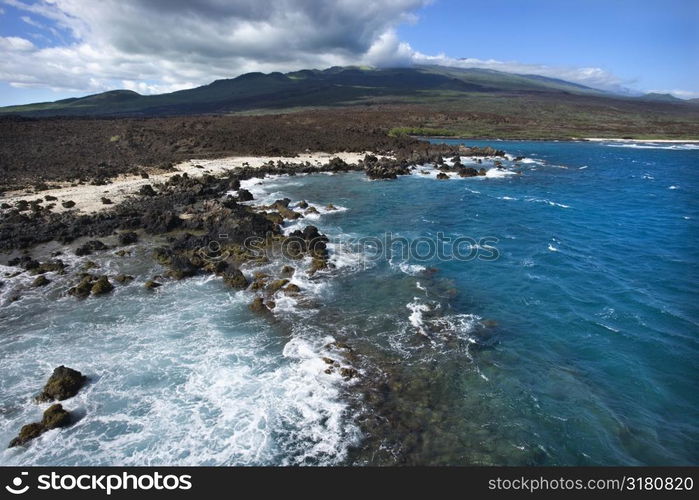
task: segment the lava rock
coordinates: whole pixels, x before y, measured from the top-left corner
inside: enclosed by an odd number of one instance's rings
[[[84,385],[88,378],[78,371],[62,365],[55,369],[41,392],[37,397],[37,401],[43,402],[57,400],[61,401],[69,398],[75,396]]]

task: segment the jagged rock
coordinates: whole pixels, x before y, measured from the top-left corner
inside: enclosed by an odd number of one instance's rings
[[[63,408],[62,405],[57,403],[52,405],[43,413],[42,424],[46,430],[62,427],[64,427],[70,424],[71,418],[70,413]]]
[[[121,284],[125,284],[130,282],[133,281],[134,277],[130,275],[123,274],[119,274],[115,277],[115,281],[116,281]]]
[[[328,204],[326,207],[326,210],[330,211],[334,211],[338,209],[332,204]]]
[[[251,192],[246,189],[242,188],[238,190],[238,201],[241,202],[251,201],[255,199],[254,198]]]
[[[319,258],[313,258],[309,269],[308,274],[312,275],[316,273],[316,272],[320,270],[327,269],[328,265],[327,260]]]
[[[280,279],[278,280],[272,281],[266,288],[269,293],[272,294],[276,293],[279,290],[289,283],[289,279]]]
[[[159,287],[162,286],[161,284],[153,280],[148,280],[144,283],[144,287],[148,289],[154,289]]]
[[[23,426],[20,431],[18,437],[14,438],[10,443],[8,447],[10,448],[18,446],[25,444],[29,441],[38,437],[46,431],[46,430],[42,424],[38,422],[34,422]]]
[[[358,371],[356,369],[349,367],[344,367],[340,368],[340,375],[345,378],[349,379],[353,378],[358,375]]]
[[[113,203],[111,199],[104,197],[102,197],[101,200],[102,204],[109,205]]]
[[[280,274],[284,277],[292,277],[295,272],[295,268],[289,265],[286,265],[282,267]]]
[[[471,177],[476,176],[478,175],[478,171],[474,168],[470,167],[464,167],[459,170],[458,175],[461,177]]]
[[[85,243],[79,247],[75,251],[75,256],[83,256],[88,255],[95,251],[103,250],[107,248],[105,244],[98,240],[92,240]]]
[[[442,172],[441,172],[437,174],[436,178],[440,180],[446,180],[450,178],[448,175]]]
[[[146,184],[139,189],[138,194],[142,195],[143,196],[156,196],[156,192],[152,186],[153,185],[147,184]]]
[[[279,215],[285,219],[291,220],[295,220],[304,216],[298,212],[296,212],[286,207],[280,206],[282,207],[278,207]]]
[[[108,280],[107,276],[100,276],[93,285],[90,292],[94,295],[101,295],[106,294],[112,291],[114,287]]]
[[[224,283],[233,288],[240,289],[245,289],[248,285],[248,280],[240,270],[236,268],[232,268],[227,270],[223,273],[223,277]]]
[[[46,285],[50,283],[50,279],[49,281],[44,275],[40,275],[36,277],[32,283],[32,287],[41,287]]]
[[[89,276],[84,276],[78,284],[68,290],[68,294],[80,298],[84,298],[89,296],[91,292],[94,279],[94,276],[87,275]]]
[[[263,299],[260,297],[256,297],[249,306],[250,310],[256,313],[265,314],[271,312],[269,308],[265,305]]]
[[[304,214],[306,215],[315,214],[319,214],[319,212],[316,208],[312,206],[305,210]]]
[[[21,429],[18,436],[9,443],[9,448],[22,445],[38,437],[49,430],[70,425],[71,421],[71,416],[69,412],[63,409],[62,404],[54,404],[47,409],[44,413],[41,422],[37,422],[25,425]]]
[[[78,371],[62,365],[55,369],[41,392],[37,397],[37,401],[44,402],[42,401],[64,400],[74,396],[84,385],[88,378]]]
[[[299,293],[300,293],[301,289],[297,285],[292,283],[292,284],[287,285],[283,290],[284,293],[288,295],[295,295]]]
[[[298,203],[297,202],[296,208],[305,209],[309,208],[309,204],[304,200]]]
[[[127,245],[132,244],[138,241],[138,236],[136,232],[130,231],[119,233],[118,240],[121,245]]]
[[[284,219],[278,212],[266,212],[265,211],[264,216],[273,223],[276,224],[282,224]]]

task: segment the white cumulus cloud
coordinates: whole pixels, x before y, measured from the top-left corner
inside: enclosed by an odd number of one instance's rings
[[[402,23],[417,22],[415,12],[432,0],[103,0],[90,2],[82,0],[0,0],[28,14],[21,19],[60,41],[41,48],[22,37],[0,37],[0,80],[14,86],[42,87],[79,93],[95,92],[116,88],[125,88],[144,93],[160,93],[201,85],[220,78],[230,78],[251,71],[288,71],[307,68],[324,68],[336,65],[366,64],[376,66],[404,66],[414,64],[434,64],[461,67],[475,67],[554,77],[604,89],[618,89],[623,82],[612,74],[600,68],[570,68],[422,54],[397,37],[396,28]]]

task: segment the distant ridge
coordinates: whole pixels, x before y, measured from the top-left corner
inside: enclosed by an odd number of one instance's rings
[[[351,105],[374,100],[411,102],[423,97],[438,101],[442,98],[453,98],[454,94],[541,93],[568,93],[592,95],[605,95],[601,91],[561,80],[532,75],[518,75],[491,70],[450,68],[438,66],[417,66],[419,67],[379,69],[359,67],[332,67],[325,70],[303,70],[286,73],[247,73],[232,79],[222,79],[200,87],[157,95],[142,95],[130,90],[114,90],[84,97],[0,108],[0,113],[14,113],[26,116],[66,115],[71,116],[110,115],[166,115],[233,112],[253,109]]]

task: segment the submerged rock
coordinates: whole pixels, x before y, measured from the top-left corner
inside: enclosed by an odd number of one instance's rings
[[[119,282],[117,283],[125,284],[130,282],[133,281],[134,277],[130,275],[122,274],[120,274],[115,277],[115,281]]]
[[[162,286],[161,283],[159,283],[153,280],[148,280],[144,283],[144,287],[148,289],[154,289],[159,287]]]
[[[41,402],[46,401],[59,400],[59,401],[75,396],[84,385],[88,378],[78,371],[62,365],[55,369],[41,392],[37,397],[37,401]]]

